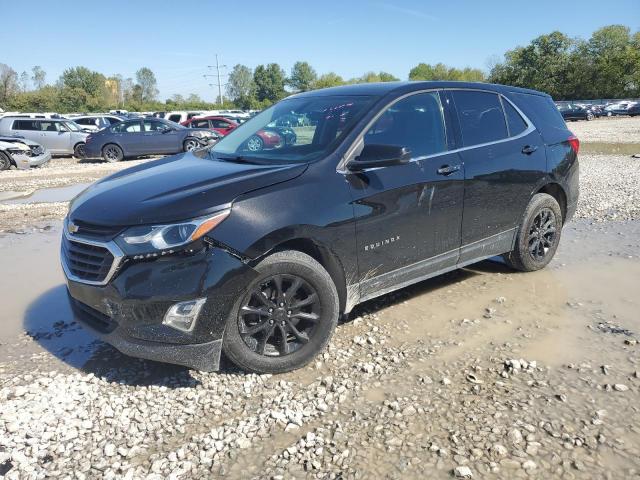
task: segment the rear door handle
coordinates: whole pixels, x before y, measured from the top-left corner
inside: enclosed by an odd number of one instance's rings
[[[438,174],[447,176],[455,172],[460,170],[461,166],[460,164],[456,165],[444,165],[440,167],[437,171]]]
[[[529,155],[535,152],[538,148],[537,146],[533,146],[527,145],[523,147],[521,151],[524,154]]]

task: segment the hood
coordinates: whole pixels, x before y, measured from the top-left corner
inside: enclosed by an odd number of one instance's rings
[[[241,194],[295,178],[305,171],[307,164],[260,165],[212,160],[208,158],[200,158],[189,152],[156,161],[152,161],[117,173],[94,183],[71,202],[69,216],[71,220],[106,226],[127,226],[178,221],[206,215],[230,203]]]
[[[39,144],[33,141],[23,138],[19,137],[5,136],[0,136],[0,142],[7,143],[21,143],[30,146],[35,146],[39,145]]]
[[[9,150],[19,150],[27,152],[31,150],[30,149],[26,144],[21,141],[3,141],[0,137],[0,149]]]

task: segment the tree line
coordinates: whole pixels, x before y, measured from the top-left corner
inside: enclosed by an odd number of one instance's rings
[[[157,80],[153,71],[146,67],[140,68],[133,78],[125,78],[121,75],[108,76],[81,66],[69,68],[52,84],[47,83],[45,71],[39,66],[34,66],[31,71],[19,74],[8,65],[0,63],[0,107],[5,110],[70,112],[97,111],[120,108],[132,111],[155,111],[185,109],[207,109],[226,108],[261,109],[293,93],[348,84],[400,80],[388,72],[368,72],[359,77],[345,79],[335,72],[319,74],[307,61],[297,61],[288,73],[277,63],[259,65],[252,69],[245,65],[235,65],[228,77],[226,97],[221,104],[206,102],[197,94],[171,96],[163,102],[158,99]],[[640,31],[632,34],[629,28],[621,25],[610,25],[595,31],[589,39],[571,38],[557,31],[537,37],[525,46],[519,46],[506,52],[503,59],[494,61],[488,72],[475,68],[456,68],[440,63],[435,64],[419,63],[408,72],[408,80],[424,80],[487,81],[535,89],[549,93],[557,100],[640,97]]]

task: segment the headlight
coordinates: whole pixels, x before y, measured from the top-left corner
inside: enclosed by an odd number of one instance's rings
[[[224,220],[229,214],[231,210],[225,210],[206,217],[172,224],[160,225],[131,227],[121,234],[115,241],[123,250],[126,254],[141,258],[164,255],[201,238]]]

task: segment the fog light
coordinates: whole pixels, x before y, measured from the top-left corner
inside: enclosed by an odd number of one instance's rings
[[[202,298],[198,299],[192,300],[177,303],[170,307],[164,317],[163,324],[168,325],[174,328],[184,331],[191,331],[199,314],[202,307],[206,301],[206,298]]]

